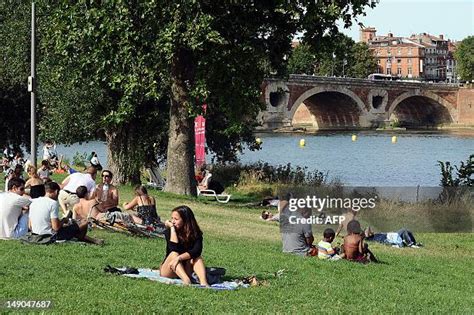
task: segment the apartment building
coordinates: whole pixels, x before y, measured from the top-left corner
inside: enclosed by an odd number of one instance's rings
[[[433,81],[452,81],[455,77],[454,71],[455,67],[454,59],[452,53],[455,48],[454,44],[449,41],[444,39],[443,35],[435,36],[425,33],[416,35],[412,35],[408,38],[404,37],[395,37],[392,33],[382,36],[377,36],[376,29],[371,27],[361,29],[360,34],[360,40],[368,44],[374,55],[377,59],[379,73],[394,75],[403,78]]]

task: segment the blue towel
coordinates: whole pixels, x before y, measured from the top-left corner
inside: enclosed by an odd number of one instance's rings
[[[133,278],[146,278],[150,280],[159,282],[161,283],[177,285],[183,285],[182,279],[174,279],[163,277],[161,277],[159,271],[155,271],[150,269],[144,268],[138,268],[139,274],[122,274],[125,276]],[[226,281],[221,283],[211,285],[208,289],[219,290],[235,290],[241,288],[247,288],[250,286],[247,284],[240,283],[233,281]],[[198,284],[192,284],[191,287],[200,288],[207,288]],[[127,268],[116,268],[120,270],[124,270]]]

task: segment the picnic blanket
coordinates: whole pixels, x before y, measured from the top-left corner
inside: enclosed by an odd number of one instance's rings
[[[132,278],[146,278],[150,280],[155,281],[162,283],[182,286],[183,284],[182,279],[173,279],[160,276],[159,270],[154,270],[147,268],[138,268],[138,274],[121,274],[124,276]],[[205,287],[198,284],[192,284],[191,287],[200,288],[210,289],[215,290],[235,290],[241,288],[248,288],[249,285],[234,281],[225,281],[221,283],[213,284],[208,288]],[[124,267],[116,269],[124,271],[127,269]]]

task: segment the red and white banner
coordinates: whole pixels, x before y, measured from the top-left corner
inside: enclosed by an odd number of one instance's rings
[[[198,168],[202,165],[206,163],[206,159],[205,146],[206,143],[205,130],[206,119],[201,115],[200,115],[195,118],[194,124],[195,130],[195,159],[196,167]],[[206,113],[206,103],[203,106],[203,112]]]

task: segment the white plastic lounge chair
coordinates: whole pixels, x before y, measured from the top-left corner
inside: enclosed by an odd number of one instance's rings
[[[157,167],[153,167],[151,168],[147,168],[146,170],[149,176],[149,181],[146,185],[146,186],[162,190],[166,184],[164,180],[161,176],[158,168]]]
[[[210,197],[215,198],[217,202],[222,203],[227,203],[230,199],[231,195],[225,194],[217,194],[214,190],[208,189],[204,189],[200,190],[198,186],[197,189],[197,195],[200,196]],[[206,186],[208,186],[208,184],[212,175],[211,173],[207,172],[204,178],[201,182],[200,184]]]

